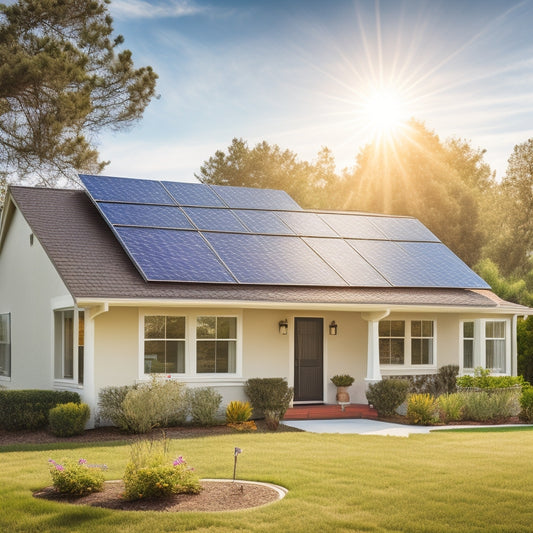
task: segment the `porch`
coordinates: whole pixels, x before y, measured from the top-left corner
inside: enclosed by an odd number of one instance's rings
[[[358,418],[377,419],[377,411],[365,404],[350,404],[344,405],[344,409],[338,404],[307,404],[305,405],[297,405],[288,409],[283,420],[313,420],[336,419],[351,419]]]

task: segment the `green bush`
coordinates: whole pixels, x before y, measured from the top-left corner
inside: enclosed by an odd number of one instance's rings
[[[226,424],[237,424],[241,423],[246,422],[251,418],[253,410],[249,402],[236,401],[232,401],[227,405],[226,410]]]
[[[533,388],[528,388],[523,391],[521,396],[520,401],[521,410],[519,416],[521,420],[527,423],[533,423]]]
[[[80,403],[80,397],[78,393],[67,391],[37,390],[9,390],[0,390],[0,428],[8,430],[17,430],[26,429],[30,430],[43,429],[47,427],[49,422],[48,418],[50,410],[58,405],[71,402]]]
[[[475,388],[484,389],[507,388],[519,385],[523,388],[526,388],[530,385],[524,380],[523,376],[490,376],[490,370],[477,367],[474,372],[474,375],[465,375],[457,378],[457,386],[460,388]]]
[[[406,400],[410,385],[409,379],[385,379],[373,384],[370,384],[366,393],[367,400],[377,411],[379,416],[390,416],[394,415],[397,408]]]
[[[277,429],[279,425],[279,421],[283,418],[292,400],[294,392],[293,388],[288,386],[287,380],[281,378],[252,378],[247,381],[245,385],[245,392],[249,398],[255,411],[259,411],[264,414],[266,423],[269,428],[273,430]]]
[[[521,388],[517,386],[509,388],[478,390],[468,390],[460,392],[464,402],[464,410],[463,419],[468,420],[487,422],[488,421],[497,421],[518,415],[520,408],[519,400],[521,393]]]
[[[78,404],[72,402],[65,404],[61,404],[50,410],[49,415],[49,428],[52,434],[58,437],[68,437],[84,433],[85,426],[90,416],[90,409],[88,405],[84,403]]]
[[[431,394],[412,394],[408,396],[407,411],[407,416],[410,423],[420,425],[431,425],[438,422],[438,405],[436,400]]]
[[[164,439],[160,441],[138,441],[132,445],[130,460],[127,464],[123,479],[125,487],[125,498],[131,500],[161,498],[180,493],[188,493],[195,494],[200,492],[201,488],[199,480],[193,470],[187,466],[186,461],[180,456],[171,462],[168,455],[168,440]]]
[[[209,426],[216,425],[220,420],[218,412],[222,400],[222,396],[212,387],[204,387],[202,388],[192,388],[187,391],[187,400],[189,412],[193,424],[203,426]]]
[[[132,431],[128,424],[128,420],[123,409],[123,402],[128,392],[137,388],[137,385],[126,385],[124,386],[111,386],[102,388],[99,393],[98,410],[98,416],[100,423],[105,422],[109,422],[113,425],[124,431]]]
[[[441,420],[446,423],[453,421],[457,421],[461,420],[463,416],[464,402],[462,394],[458,393],[453,393],[451,394],[443,394],[437,398],[438,406]]]
[[[49,463],[50,472],[54,488],[63,494],[67,494],[75,496],[81,496],[102,490],[104,482],[104,478],[102,470],[106,469],[105,465],[101,466],[89,466],[84,458],[77,461],[63,461],[60,465],[50,458]]]

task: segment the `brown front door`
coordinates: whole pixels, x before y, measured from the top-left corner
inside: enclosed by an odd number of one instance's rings
[[[315,401],[319,402],[323,401],[323,318],[295,318],[295,362],[294,385],[294,401],[308,402]]]

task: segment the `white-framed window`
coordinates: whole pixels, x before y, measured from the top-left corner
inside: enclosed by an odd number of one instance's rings
[[[196,369],[197,373],[236,373],[237,324],[237,318],[229,316],[199,316],[196,320]]]
[[[506,321],[487,320],[485,323],[485,368],[497,373],[506,373]]]
[[[144,374],[157,373],[169,373],[173,374],[185,372],[186,317],[180,316],[146,315],[144,318]]]
[[[380,320],[379,325],[379,344],[380,364],[386,367],[401,366],[405,368],[410,366],[419,367],[425,366],[432,367],[436,364],[435,320]]]
[[[462,354],[463,368],[468,369],[474,369],[474,338],[475,326],[474,321],[465,321],[462,325],[462,344],[463,352]]]
[[[7,378],[11,377],[11,317],[10,313],[0,314],[0,376]]]
[[[84,311],[77,309],[63,309],[54,311],[54,375],[55,379],[66,380],[71,380],[81,384],[83,383],[84,364]]]

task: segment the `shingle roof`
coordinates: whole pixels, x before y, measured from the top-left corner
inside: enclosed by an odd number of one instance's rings
[[[529,312],[528,308],[505,302],[488,290],[448,289],[418,289],[386,288],[275,286],[153,282],[145,282],[128,257],[108,226],[84,192],[79,190],[52,189],[11,186],[9,192],[74,298],[79,299],[116,299],[241,301],[245,302],[311,304],[387,304],[401,306],[429,306],[495,308],[508,309],[519,314]]]

